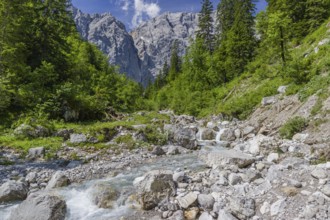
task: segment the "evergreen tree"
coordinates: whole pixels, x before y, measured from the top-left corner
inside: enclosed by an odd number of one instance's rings
[[[175,40],[172,47],[171,51],[170,66],[168,72],[168,77],[169,81],[173,81],[177,76],[177,75],[180,71],[181,67],[181,61],[178,52],[178,42],[179,41]]]
[[[205,49],[209,51],[213,51],[214,45],[214,41],[213,24],[213,20],[212,16],[213,8],[212,2],[209,0],[203,0],[202,3],[202,8],[200,12],[199,17],[198,30],[196,34],[196,37],[203,40],[203,44],[205,45]]]
[[[221,44],[221,39],[224,39],[227,33],[228,33],[232,26],[234,22],[234,5],[236,0],[221,0],[217,7],[217,14],[216,37],[219,44]]]
[[[309,31],[313,31],[314,30],[322,24],[330,15],[330,0],[306,0],[307,8],[307,16],[309,28]]]

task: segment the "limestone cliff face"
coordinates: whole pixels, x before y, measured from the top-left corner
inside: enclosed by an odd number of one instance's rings
[[[84,13],[74,7],[73,11],[74,19],[78,30],[83,38],[99,47],[108,57],[111,64],[119,65],[121,73],[125,73],[127,76],[140,83],[145,85],[157,75],[165,62],[170,60],[171,48],[175,40],[178,41],[180,55],[184,54],[191,38],[193,38],[198,24],[198,14],[194,13],[166,13],[141,24],[129,33],[126,29],[124,25],[109,13],[91,15]]]
[[[84,39],[98,46],[108,57],[111,64],[118,65],[121,73],[125,73],[127,76],[140,83],[145,84],[152,76],[146,72],[142,74],[140,60],[138,56],[138,52],[135,47],[134,42],[130,34],[126,30],[125,25],[119,21],[109,13],[91,15],[83,13],[79,10],[75,9],[73,12],[75,22],[78,30]]]
[[[179,46],[179,54],[183,55],[189,43],[189,39],[193,38],[198,22],[198,17],[196,13],[166,13],[162,15],[143,23],[131,32],[135,45],[138,51],[138,55],[141,61],[141,71],[146,74],[149,72],[154,76],[158,74],[163,65],[166,60],[169,61],[171,54],[171,48],[174,42],[177,41]]]

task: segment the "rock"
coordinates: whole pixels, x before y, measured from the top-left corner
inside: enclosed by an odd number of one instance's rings
[[[170,220],[185,220],[185,218],[184,214],[182,210],[177,210],[179,211],[174,212],[172,216],[169,218],[167,219]]]
[[[269,212],[270,212],[270,205],[267,201],[265,202],[264,202],[262,206],[260,208],[260,212],[263,216],[264,215]]]
[[[82,134],[71,134],[70,137],[70,143],[75,144],[85,143],[87,142],[87,138],[86,135]]]
[[[265,168],[265,164],[263,163],[258,163],[256,166],[257,170],[261,171]]]
[[[234,134],[237,139],[240,138],[242,133],[240,129],[235,129],[234,132]]]
[[[33,193],[15,209],[11,213],[9,220],[64,220],[66,213],[66,206],[65,201],[57,196],[44,193]]]
[[[322,193],[329,197],[330,197],[330,184],[326,184],[328,185],[323,186],[321,190]]]
[[[256,204],[255,206],[255,201],[254,199],[246,198],[232,198],[228,201],[230,201],[230,209],[232,213],[240,219],[247,219],[253,217],[255,214]]]
[[[178,128],[173,135],[173,139],[175,143],[183,147],[188,149],[193,150],[197,148],[196,131],[196,129],[186,127],[184,128]]]
[[[272,97],[264,97],[262,100],[261,105],[264,106],[270,105],[273,104],[277,102],[277,98],[274,96],[270,96]]]
[[[4,203],[16,201],[23,200],[27,197],[28,189],[27,185],[25,183],[21,182],[11,181],[9,181],[1,185],[0,190],[0,203]]]
[[[235,150],[229,150],[225,149],[227,150],[222,150],[214,151],[207,153],[201,152],[199,155],[200,159],[204,161],[207,165],[214,168],[219,166],[220,167],[224,167],[230,165],[236,165],[240,168],[244,168],[247,167],[253,163],[254,163],[255,159],[248,155]]]
[[[55,136],[60,137],[62,137],[64,140],[65,141],[70,139],[70,134],[73,134],[74,132],[74,130],[72,129],[60,129],[62,130],[58,130],[55,134]]]
[[[165,153],[163,149],[159,146],[158,146],[154,147],[154,148],[151,153],[154,155],[159,156],[166,154]]]
[[[218,219],[219,220],[238,220],[237,218],[232,215],[232,214],[227,211],[223,210],[219,210]]]
[[[213,216],[207,212],[203,212],[200,216],[198,220],[213,220]]]
[[[241,176],[238,175],[234,173],[230,173],[232,174],[229,174],[228,178],[229,184],[233,186],[234,185],[235,185],[239,184],[242,180]]]
[[[21,137],[36,138],[37,136],[35,129],[31,126],[26,124],[22,124],[20,125],[15,129],[13,133],[14,133],[15,136]]]
[[[214,206],[215,201],[212,195],[208,194],[199,194],[197,199],[200,206],[205,210],[212,210],[213,208],[213,204]]]
[[[83,162],[82,161],[74,160],[72,161],[70,161],[68,165],[67,164],[66,168],[71,169],[79,166],[83,164]],[[86,158],[87,160],[89,159],[87,158]]]
[[[177,146],[169,146],[166,154],[169,155],[175,155],[180,154],[180,152]]]
[[[288,87],[286,86],[280,86],[277,90],[277,92],[281,94],[285,94]]]
[[[192,207],[194,208],[191,208],[187,210],[184,212],[185,220],[196,220],[197,218],[198,212],[199,214],[199,209],[196,207]]]
[[[36,136],[39,137],[46,137],[50,136],[51,133],[49,129],[43,126],[38,125],[37,127],[36,125],[35,132]]]
[[[37,178],[37,173],[35,172],[30,172],[30,174],[29,172],[25,178],[25,180],[29,183],[35,183]]]
[[[99,208],[103,208],[108,209],[113,208],[115,201],[119,198],[120,194],[120,193],[111,186],[106,184],[107,183],[97,183],[93,188],[93,203],[97,205]]]
[[[317,179],[326,179],[328,176],[327,172],[325,170],[318,168],[316,169],[314,169],[311,174],[312,176],[313,177]]]
[[[28,155],[27,157],[31,159],[41,158],[44,157],[45,153],[45,148],[43,147],[37,147],[35,148],[30,148],[28,151]]]
[[[243,136],[246,136],[254,132],[255,131],[255,127],[251,126],[247,126],[245,127],[244,127],[242,132]]]
[[[185,177],[185,173],[183,172],[177,172],[173,174],[173,181],[178,182],[182,182],[183,181]]]
[[[278,200],[274,203],[271,205],[270,212],[271,216],[275,216],[278,215],[278,214],[283,212],[286,206],[286,199],[280,199]]]
[[[196,193],[192,192],[189,193],[183,197],[181,197],[177,198],[178,202],[178,203],[182,208],[186,209],[190,206],[194,204],[196,202],[197,198],[198,197]]]
[[[58,171],[54,173],[52,177],[48,183],[46,187],[47,190],[56,188],[61,187],[68,186],[70,183],[70,181],[66,175],[61,171]]]
[[[283,187],[281,190],[286,196],[291,197],[292,197],[298,194],[298,190],[294,187]]]
[[[279,154],[277,153],[272,153],[270,154],[269,154],[267,158],[267,162],[273,163],[271,162],[277,162],[279,159]]]
[[[201,140],[215,140],[216,136],[216,134],[214,130],[212,129],[205,129],[201,131]]]
[[[309,136],[309,134],[305,134],[300,133],[296,134],[292,137],[293,142],[294,141],[304,143]]]
[[[218,140],[223,141],[234,141],[236,138],[234,134],[234,131],[232,129],[228,128],[223,128],[225,129],[221,129],[219,132],[219,137],[220,139]]]
[[[144,176],[143,180],[140,180],[136,185],[138,194],[140,201],[139,201],[141,205],[144,210],[150,210],[154,208],[162,201],[170,196],[174,196],[176,192],[175,182],[173,180],[173,174],[171,171],[163,170],[155,170],[149,172]]]

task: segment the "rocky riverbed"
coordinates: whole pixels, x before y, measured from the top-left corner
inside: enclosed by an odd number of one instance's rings
[[[0,212],[1,219],[40,219],[172,219],[226,220],[245,219],[330,219],[330,163],[318,160],[329,148],[328,141],[308,143],[308,133],[296,134],[292,140],[283,140],[272,132],[265,132],[262,125],[257,125],[251,121],[226,121],[219,117],[214,117],[207,120],[198,120],[189,116],[172,116],[171,124],[164,124],[164,130],[168,135],[168,144],[164,146],[154,146],[152,151],[142,148],[131,151],[125,151],[116,155],[110,152],[99,154],[95,151],[88,162],[60,160],[49,162],[31,162],[1,167]]]

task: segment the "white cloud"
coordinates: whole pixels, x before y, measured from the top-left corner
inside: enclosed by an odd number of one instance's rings
[[[127,12],[129,10],[130,4],[129,0],[122,0],[121,3],[122,1],[122,5],[121,9]]]
[[[132,21],[133,28],[134,27],[138,25],[143,21],[143,16],[145,15],[149,17],[147,18],[152,18],[158,16],[161,10],[158,4],[156,3],[147,3],[143,1],[145,0],[134,0],[134,6],[135,12]]]

